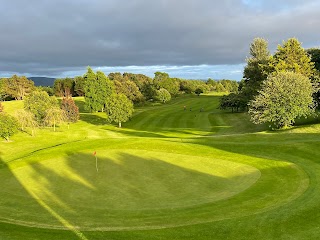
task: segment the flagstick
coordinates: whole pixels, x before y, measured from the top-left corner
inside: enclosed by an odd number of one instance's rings
[[[98,171],[97,158],[97,157],[95,154],[96,162],[96,169],[98,173]]]

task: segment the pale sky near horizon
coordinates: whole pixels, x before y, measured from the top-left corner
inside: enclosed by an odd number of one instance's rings
[[[119,0],[58,0],[54,1],[44,0],[0,0],[1,13],[0,18],[0,76],[9,76],[15,73],[20,75],[58,77],[71,77],[84,74],[88,65],[107,74],[111,72],[126,72],[141,73],[152,77],[154,72],[159,71],[169,72],[170,76],[191,79],[241,79],[246,57],[249,55],[249,45],[255,37],[262,37],[268,40],[270,52],[274,52],[278,44],[291,37],[297,37],[304,48],[320,47],[320,34],[318,30],[320,25],[320,0],[314,0],[183,0],[133,0],[129,1]]]

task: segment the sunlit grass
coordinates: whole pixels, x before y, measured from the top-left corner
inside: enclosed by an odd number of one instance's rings
[[[4,187],[0,188],[0,239],[225,239],[318,239],[320,220],[320,174],[319,125],[301,126],[283,131],[269,131],[268,127],[252,125],[246,113],[229,113],[218,110],[218,95],[181,96],[164,105],[150,104],[136,108],[133,118],[120,129],[107,123],[105,113],[90,113],[84,111],[83,98],[75,99],[81,110],[80,122],[69,126],[61,125],[56,133],[49,128],[39,129],[35,137],[25,133],[15,135],[10,143],[0,142],[0,179]],[[23,102],[5,102],[5,109],[12,115],[16,109],[23,107]],[[94,150],[98,158],[98,172],[95,165]]]

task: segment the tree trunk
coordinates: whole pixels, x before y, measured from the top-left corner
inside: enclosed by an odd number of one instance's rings
[[[53,125],[54,127],[54,133],[55,131],[55,120]]]
[[[119,128],[121,128],[121,122],[119,122]]]

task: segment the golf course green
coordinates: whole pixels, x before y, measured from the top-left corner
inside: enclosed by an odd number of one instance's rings
[[[187,95],[178,97],[166,104],[149,103],[136,109],[133,117],[120,128],[107,123],[105,113],[91,113],[84,111],[84,98],[74,98],[80,109],[80,121],[74,124],[58,126],[56,133],[50,128],[38,129],[35,137],[27,132],[20,132],[12,137],[10,142],[0,141],[0,239],[8,240],[29,239],[211,239],[319,239],[320,232],[320,124],[301,125],[286,130],[272,131],[265,125],[253,125],[246,113],[232,113],[218,110],[219,95]],[[24,105],[21,100],[3,103],[6,112],[12,114]]]

